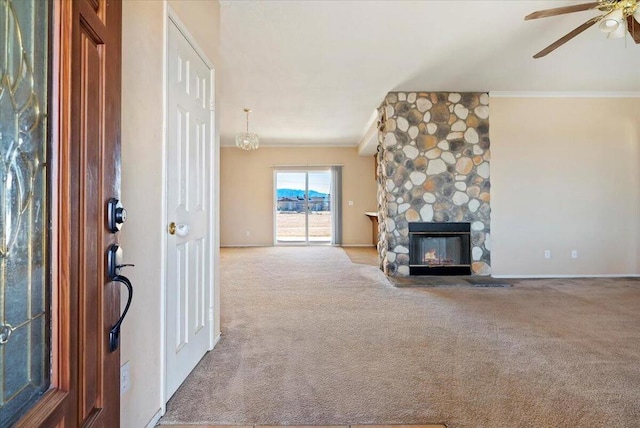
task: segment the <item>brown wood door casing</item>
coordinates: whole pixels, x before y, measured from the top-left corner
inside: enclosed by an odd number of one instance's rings
[[[18,427],[118,427],[120,419],[119,384],[119,351],[110,352],[108,345],[109,330],[120,316],[120,292],[118,284],[109,282],[105,274],[105,252],[118,238],[106,228],[105,211],[108,198],[120,196],[120,100],[121,78],[121,0],[56,0],[53,11],[52,84],[52,118],[51,172],[52,216],[52,388],[18,423]]]

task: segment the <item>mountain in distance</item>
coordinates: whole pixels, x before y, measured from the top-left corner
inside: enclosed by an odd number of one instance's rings
[[[277,199],[287,198],[292,199],[304,199],[305,191],[298,189],[277,189]],[[326,198],[329,194],[318,192],[313,190],[309,190],[309,198]]]

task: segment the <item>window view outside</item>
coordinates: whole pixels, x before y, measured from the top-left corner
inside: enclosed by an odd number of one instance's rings
[[[310,171],[308,172],[278,172],[276,176],[276,238],[279,243],[331,243],[331,217],[330,194],[331,173],[327,171]]]

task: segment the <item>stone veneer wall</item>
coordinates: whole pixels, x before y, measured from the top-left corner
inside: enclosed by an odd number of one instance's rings
[[[387,275],[409,276],[409,222],[471,222],[472,269],[473,275],[490,275],[490,182],[489,97],[487,93],[461,93],[393,92],[388,94],[379,108],[380,123],[377,177],[378,188],[379,238],[378,248],[382,269]]]

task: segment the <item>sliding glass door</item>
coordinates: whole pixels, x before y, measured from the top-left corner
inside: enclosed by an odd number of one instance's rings
[[[331,243],[332,237],[331,181],[331,171],[275,171],[275,244],[326,244]]]

